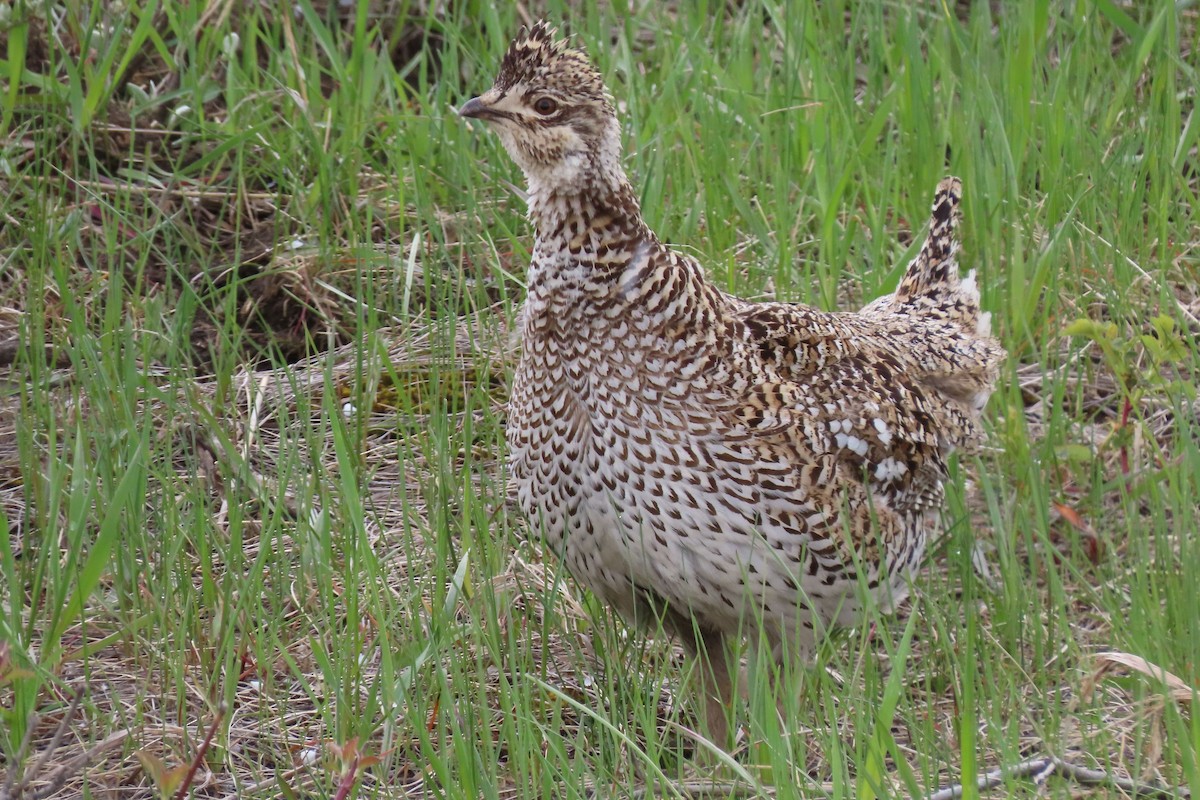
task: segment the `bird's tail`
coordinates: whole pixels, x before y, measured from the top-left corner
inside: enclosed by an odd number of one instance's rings
[[[966,332],[983,337],[990,336],[990,314],[981,313],[979,291],[973,269],[964,279],[959,277],[957,256],[959,249],[957,231],[961,218],[962,183],[957,177],[947,177],[938,184],[933,200],[929,233],[919,253],[908,266],[895,293],[890,298],[892,304],[912,306],[921,313],[948,318],[959,324]]]

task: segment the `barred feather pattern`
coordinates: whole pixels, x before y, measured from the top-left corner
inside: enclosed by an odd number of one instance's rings
[[[604,82],[582,53],[569,48],[541,23],[512,43],[494,87],[463,107],[462,114],[488,121],[527,176],[530,218],[537,232],[520,326],[523,351],[512,382],[507,425],[511,477],[523,511],[580,582],[628,617],[662,621],[696,651],[704,635],[735,635],[752,615],[778,658],[809,654],[828,626],[852,624],[860,617],[860,584],[885,608],[901,600],[931,536],[939,530],[948,454],[981,445],[980,413],[994,387],[1004,352],[990,332],[973,276],[960,280],[957,259],[961,184],[949,177],[936,188],[928,237],[894,292],[857,311],[832,313],[797,304],[747,302],[717,289],[696,260],[666,245],[647,227],[620,162],[620,129]]]

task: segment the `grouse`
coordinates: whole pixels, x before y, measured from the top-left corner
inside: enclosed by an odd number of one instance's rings
[[[981,308],[974,274],[960,280],[957,262],[961,183],[948,177],[935,189],[929,235],[894,291],[857,311],[830,313],[800,304],[744,301],[717,288],[694,257],[670,248],[647,227],[622,165],[620,128],[613,100],[596,68],[543,22],[523,31],[507,50],[492,88],[462,105],[459,115],[487,122],[526,177],[528,212],[536,236],[519,323],[522,352],[512,380],[507,426],[510,474],[523,511],[578,581],[629,618],[662,626],[701,660],[709,735],[727,747],[727,715],[734,693],[725,646],[744,633],[779,660],[810,657],[827,628],[858,622],[867,596],[886,611],[903,599],[930,537],[939,533],[949,453],[976,449],[984,436],[979,421],[1005,354]]]

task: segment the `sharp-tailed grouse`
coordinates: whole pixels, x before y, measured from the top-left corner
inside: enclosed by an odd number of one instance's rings
[[[507,431],[511,472],[522,508],[579,582],[629,617],[663,625],[703,662],[710,734],[724,745],[731,694],[725,639],[748,631],[778,659],[808,655],[827,627],[855,623],[868,594],[886,608],[901,599],[930,537],[939,531],[948,454],[980,443],[979,418],[1006,353],[991,335],[973,276],[959,280],[956,256],[961,184],[949,177],[936,188],[929,236],[895,291],[858,311],[831,313],[795,303],[750,303],[719,290],[695,259],[666,245],[647,226],[622,166],[620,130],[611,96],[589,59],[540,22],[511,43],[492,88],[461,106],[460,115],[489,122],[527,178],[529,216],[537,232],[520,326],[523,351],[513,379]]]

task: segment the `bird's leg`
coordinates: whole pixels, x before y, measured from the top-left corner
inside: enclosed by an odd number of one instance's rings
[[[816,644],[812,621],[802,621],[799,627],[788,636],[779,633],[768,637],[760,644],[768,649],[758,667],[766,672],[765,678],[775,705],[781,730],[786,730],[795,709],[804,703],[807,680],[815,662]]]
[[[689,634],[680,632],[685,647],[694,658],[699,671],[699,691],[703,702],[708,734],[711,740],[723,749],[728,749],[730,745],[729,728],[729,716],[732,712],[735,694],[729,667],[729,655],[725,634],[716,630],[705,630],[693,625]]]

